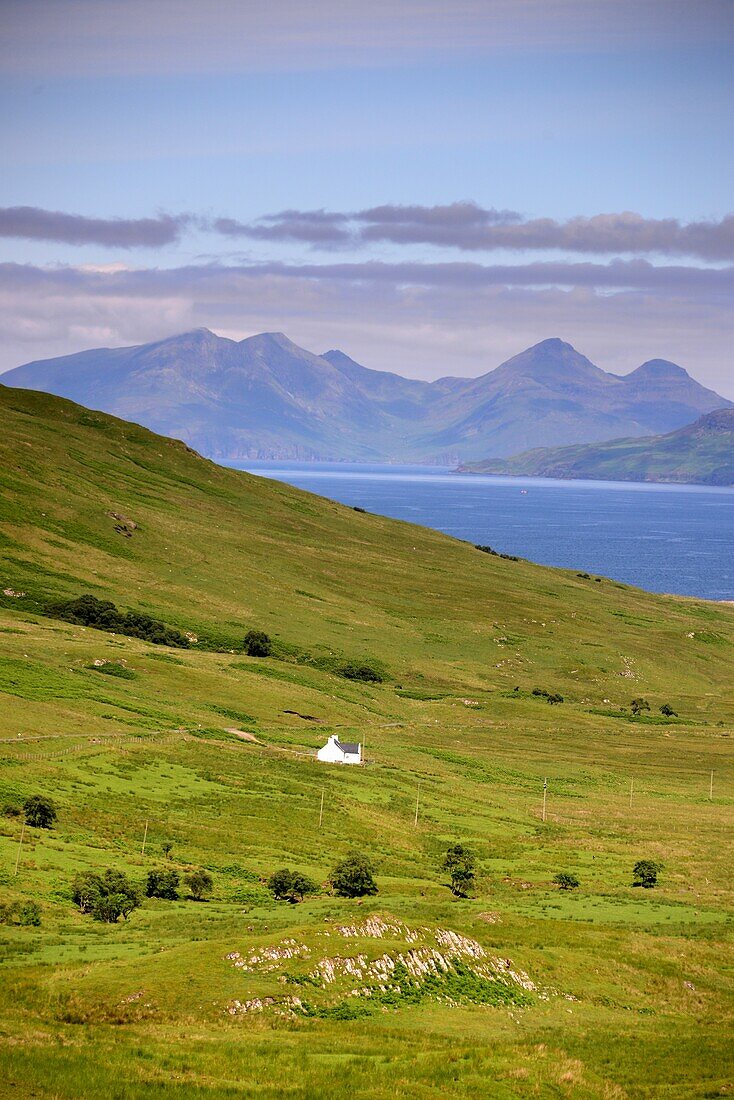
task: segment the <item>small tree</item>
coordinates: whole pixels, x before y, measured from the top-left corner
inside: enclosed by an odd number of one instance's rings
[[[662,869],[662,863],[648,859],[637,860],[633,868],[633,886],[647,888],[652,888],[656,886],[658,874]]]
[[[580,884],[579,879],[573,874],[566,872],[559,872],[554,876],[553,881],[560,889],[566,891],[578,888]]]
[[[281,900],[286,900],[294,904],[302,900],[308,894],[317,893],[318,885],[301,872],[284,868],[275,872],[268,880],[268,886],[276,899]]]
[[[196,900],[203,900],[213,891],[213,881],[212,876],[205,870],[201,869],[197,869],[190,872],[184,876],[184,881],[189,890],[192,897]]]
[[[449,847],[440,868],[450,875],[452,893],[458,897],[466,897],[468,892],[474,884],[476,860],[473,852],[462,844],[456,844]]]
[[[270,638],[265,632],[258,630],[249,630],[245,636],[243,643],[245,653],[250,656],[257,657],[266,657],[270,655],[272,651],[272,643]]]
[[[57,817],[57,813],[54,805],[51,800],[43,796],[33,795],[25,801],[23,807],[26,823],[32,827],[50,829]]]
[[[170,859],[173,848],[173,841],[164,841],[161,845],[161,849],[166,859]]]
[[[178,872],[174,870],[153,870],[147,875],[146,890],[146,896],[160,898],[168,900],[177,900],[179,896],[178,889],[180,880]]]
[[[660,707],[660,712],[663,716],[668,717],[677,717],[677,714],[667,702]]]
[[[339,896],[352,898],[373,895],[379,891],[373,876],[374,866],[366,856],[356,852],[352,852],[334,867],[329,877],[329,881],[335,893]]]
[[[82,912],[91,914],[94,919],[109,923],[115,923],[121,915],[125,920],[134,909],[140,905],[140,891],[127,877],[124,873],[108,868],[103,874],[91,872],[78,876],[74,881],[72,889],[72,898]]]
[[[634,716],[640,716],[645,711],[650,711],[650,706],[646,699],[638,697],[631,700],[631,711]]]

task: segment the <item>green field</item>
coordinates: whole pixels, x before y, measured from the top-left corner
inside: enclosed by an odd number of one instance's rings
[[[0,388],[3,428],[0,444],[0,702],[0,901],[38,901],[41,927],[0,924],[0,1094],[22,1097],[524,1097],[727,1097],[734,1088],[731,838],[734,802],[734,608],[648,594],[612,581],[495,558],[437,533],[373,516],[207,462],[180,444],[46,395]],[[71,903],[71,882],[80,871],[120,868],[137,881],[161,867],[209,869],[215,884],[210,901],[149,899],[124,922],[99,924]],[[296,906],[273,901],[263,882],[279,866],[297,867],[320,883],[351,847],[374,859],[379,895],[356,902],[321,893]],[[197,639],[189,648],[172,648],[61,621],[50,605],[86,593],[153,616]],[[480,870],[474,897],[454,899],[438,866],[447,846],[460,840],[476,849]],[[367,767],[319,766],[312,755],[331,732],[366,743]],[[376,971],[449,951],[449,967],[429,981],[374,984]],[[53,798],[59,818],[51,830],[25,828],[11,811],[35,792]],[[665,864],[655,890],[632,888],[632,864],[647,856]],[[276,644],[271,658],[245,656],[241,640],[250,628],[266,630]],[[339,674],[345,664],[366,661],[383,670],[383,683],[357,683]],[[576,873],[581,888],[561,894],[551,881],[558,870]],[[634,719],[628,704],[641,695],[651,709]],[[535,688],[564,696],[551,707]],[[106,676],[101,661],[128,672]]]

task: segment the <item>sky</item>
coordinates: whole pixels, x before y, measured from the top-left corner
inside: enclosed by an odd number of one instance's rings
[[[734,391],[734,0],[368,0],[0,0],[0,133],[5,165],[0,186],[0,369],[91,347],[138,344],[201,326],[238,340],[261,331],[280,331],[315,353],[338,347],[367,366],[430,379],[445,375],[479,375],[542,338],[562,337],[606,370],[624,374],[649,358],[670,358],[728,398]]]

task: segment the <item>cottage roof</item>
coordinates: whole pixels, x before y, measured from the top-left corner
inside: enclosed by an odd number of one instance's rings
[[[347,754],[359,754],[360,747],[359,743],[342,742],[337,738],[335,738],[335,745],[343,752]]]

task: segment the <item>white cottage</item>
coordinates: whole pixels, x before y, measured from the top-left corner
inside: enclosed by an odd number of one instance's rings
[[[317,753],[317,759],[322,762],[333,763],[362,764],[362,748],[361,743],[340,742],[336,735],[331,735],[325,745]]]

